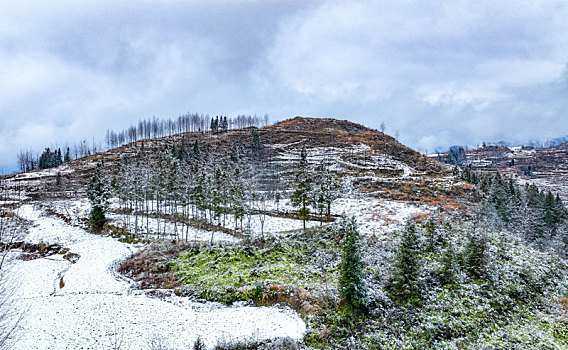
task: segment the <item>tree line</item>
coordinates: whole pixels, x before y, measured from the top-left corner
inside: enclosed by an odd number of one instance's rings
[[[155,117],[141,120],[127,128],[119,131],[107,130],[104,141],[106,149],[115,148],[133,142],[146,139],[164,137],[187,132],[211,132],[216,133],[234,129],[266,126],[269,122],[268,113],[262,116],[254,115],[239,115],[235,117],[223,116],[210,117],[209,115],[187,113],[175,119],[159,119]],[[52,153],[62,150],[60,147],[47,147],[41,154],[29,149],[20,151],[17,155],[17,164],[20,171],[24,172],[39,169],[45,169],[59,166],[63,163],[102,151],[104,146],[94,140],[90,142],[84,139],[71,146],[64,146],[65,154],[60,157]]]
[[[155,117],[138,121],[137,125],[132,125],[126,129],[116,132],[111,130],[107,130],[105,140],[107,148],[114,148],[132,142],[145,139],[164,137],[182,133],[193,132],[205,132],[209,131],[216,132],[224,130],[251,127],[258,127],[268,125],[269,121],[268,113],[263,116],[251,115],[238,115],[235,117],[222,116],[210,117],[210,116],[196,113],[192,114],[188,113],[180,116],[176,119],[159,119]]]
[[[46,169],[56,167],[62,164],[97,152],[103,148],[94,141],[90,142],[84,139],[78,143],[70,147],[68,146],[62,147],[48,147],[40,154],[29,149],[25,150],[20,150],[17,156],[17,162],[19,170],[23,172],[39,169]],[[63,148],[66,153],[61,153]]]
[[[461,174],[461,179],[476,185],[480,201],[479,217],[492,227],[503,228],[522,234],[525,239],[540,246],[552,244],[568,245],[568,210],[559,195],[555,195],[550,191],[543,191],[533,184],[520,185],[511,178],[506,177],[497,172],[493,174],[478,174],[472,171],[470,167],[465,167]]]

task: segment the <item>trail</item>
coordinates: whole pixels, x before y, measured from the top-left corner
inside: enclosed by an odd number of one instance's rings
[[[113,339],[122,339],[124,349],[147,349],[150,337],[166,338],[172,349],[190,349],[198,336],[211,348],[221,339],[265,339],[279,337],[301,338],[305,330],[305,323],[292,311],[273,308],[239,307],[227,307],[211,303],[205,304],[193,302],[187,298],[171,297],[163,299],[151,298],[131,289],[130,282],[124,278],[118,278],[113,268],[118,261],[129,256],[134,248],[109,237],[92,235],[57,218],[45,216],[42,211],[30,205],[22,205],[18,215],[34,223],[25,241],[34,242],[57,243],[80,255],[79,260],[73,264],[59,255],[28,261],[16,260],[12,268],[17,274],[19,285],[14,296],[19,309],[28,309],[14,349],[101,349],[112,348]],[[60,278],[63,278],[64,286],[60,289]]]

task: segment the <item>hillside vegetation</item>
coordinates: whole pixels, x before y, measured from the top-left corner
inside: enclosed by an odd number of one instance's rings
[[[217,339],[217,348],[472,349],[556,349],[568,346],[566,279],[568,268],[565,258],[568,241],[568,211],[559,197],[501,175],[475,173],[469,168],[454,168],[423,156],[382,133],[347,121],[298,117],[270,126],[208,132],[191,132],[135,142],[69,162],[57,168],[4,177],[4,185],[10,198],[42,204],[52,216],[103,236],[107,235],[137,249],[117,269],[148,296],[237,305],[290,307],[308,324],[303,339]]]

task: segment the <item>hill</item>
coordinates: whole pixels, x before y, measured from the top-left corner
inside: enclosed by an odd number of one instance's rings
[[[273,125],[260,128],[240,129],[217,133],[206,132],[184,133],[162,138],[142,140],[72,161],[59,168],[5,176],[9,183],[17,184],[18,189],[36,198],[54,196],[82,196],[86,184],[98,162],[103,161],[110,172],[115,171],[121,159],[143,153],[148,161],[157,161],[164,149],[177,149],[187,157],[191,156],[193,145],[197,143],[200,150],[218,164],[229,162],[235,156],[259,169],[254,176],[260,177],[259,184],[281,187],[291,181],[295,163],[302,147],[306,147],[311,163],[326,161],[333,164],[332,169],[337,176],[354,175],[354,187],[361,191],[366,191],[401,200],[419,201],[413,184],[421,181],[426,193],[432,192],[432,201],[438,194],[426,189],[438,186],[438,180],[450,174],[450,167],[427,157],[401,144],[391,137],[378,131],[344,120],[296,117]],[[252,132],[258,133],[260,145],[255,146]],[[64,187],[56,184],[64,182]]]
[[[264,349],[335,348],[339,349],[562,348],[568,343],[566,284],[568,235],[568,211],[560,199],[502,176],[461,172],[409,149],[388,135],[348,121],[297,117],[271,126],[212,132],[195,132],[142,140],[66,163],[56,168],[5,176],[0,180],[0,245],[5,257],[0,284],[14,290],[8,310],[28,310],[30,322],[22,323],[15,348],[28,349],[117,347],[152,348],[157,344],[167,348]],[[507,156],[504,147],[486,151],[497,160]]]
[[[499,172],[506,175],[514,177],[519,181],[523,183],[529,183],[537,185],[541,189],[559,194],[565,201],[568,200],[568,144],[566,143],[557,146],[536,148],[532,146],[507,147],[503,146],[490,146],[467,151],[465,165],[471,164],[472,169],[485,173],[490,173]]]

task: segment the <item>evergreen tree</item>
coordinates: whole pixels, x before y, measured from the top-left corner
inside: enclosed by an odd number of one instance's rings
[[[70,151],[69,147],[67,147],[66,152],[64,158],[64,162],[66,163],[71,161],[71,158]]]
[[[101,229],[106,221],[105,214],[109,204],[108,201],[110,197],[110,189],[104,176],[102,171],[103,169],[103,163],[99,162],[92,177],[89,182],[86,190],[88,198],[91,204],[90,223],[92,228],[97,231]]]
[[[219,223],[219,218],[222,213],[223,207],[224,179],[224,174],[220,168],[216,168],[214,172],[214,182],[212,188],[211,195],[211,200],[213,211],[218,223]]]
[[[260,148],[261,144],[261,142],[259,134],[257,130],[255,129],[254,128],[251,132],[252,136],[252,143],[254,148]]]
[[[480,278],[484,276],[487,259],[488,239],[485,233],[481,232],[477,232],[469,235],[467,243],[464,252],[464,266],[467,272],[474,278]]]
[[[199,147],[198,142],[196,139],[193,145],[193,156],[195,159],[199,159],[200,157],[200,151]]]
[[[424,231],[426,239],[426,247],[429,252],[434,252],[436,243],[437,243],[437,221],[436,219],[432,214],[427,220],[425,224],[424,225]]]
[[[300,154],[300,158],[295,179],[295,189],[291,197],[291,201],[294,207],[297,207],[297,214],[303,222],[303,229],[306,230],[306,221],[310,219],[310,205],[312,202],[312,174],[307,159],[307,153],[305,147],[303,147]]]
[[[409,218],[402,233],[401,241],[397,252],[396,257],[393,275],[391,276],[388,291],[391,297],[395,300],[403,304],[415,304],[419,302],[420,288],[420,270],[422,262],[422,248],[418,231],[413,221]]]
[[[441,258],[442,267],[441,272],[441,279],[443,284],[451,284],[455,282],[458,265],[458,257],[452,242],[449,241],[445,250]]]
[[[235,227],[237,227],[237,222],[242,219],[245,213],[245,208],[244,204],[245,200],[245,193],[239,168],[236,167],[229,190],[230,202],[231,208],[234,215],[235,223]]]
[[[61,150],[59,147],[57,151],[56,150],[56,154],[55,163],[57,167],[63,163],[63,159]]]
[[[339,291],[342,303],[348,314],[352,316],[356,316],[366,311],[368,299],[367,289],[365,283],[365,273],[361,259],[361,247],[359,234],[356,226],[355,217],[348,219],[344,219],[342,230],[342,260],[339,279]]]

